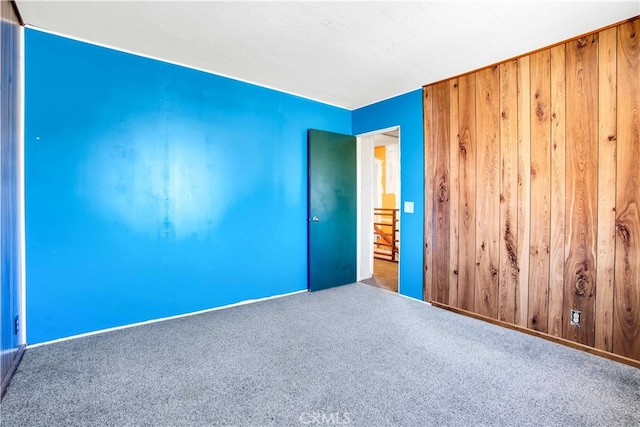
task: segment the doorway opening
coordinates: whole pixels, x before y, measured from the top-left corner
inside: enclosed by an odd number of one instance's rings
[[[357,184],[358,196],[357,252],[358,260],[357,273],[358,281],[399,293],[400,228],[400,128],[397,126],[357,136]]]

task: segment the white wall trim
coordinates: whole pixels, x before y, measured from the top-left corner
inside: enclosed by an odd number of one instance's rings
[[[373,186],[374,148],[374,135],[358,136],[356,140],[357,164],[356,168],[357,172],[357,273],[357,281],[369,279],[373,274],[373,237],[372,233],[373,223]]]
[[[353,111],[355,109],[350,109],[343,106],[312,98],[296,93],[247,80],[198,67],[193,66],[182,63],[144,54],[130,50],[124,49],[101,43],[92,41],[45,29],[26,23],[25,28],[57,36],[76,41],[96,46],[145,58],[185,68],[236,81],[271,90],[285,94],[331,106],[349,111]]]
[[[275,299],[308,292],[306,289],[283,294],[281,294],[262,298],[246,300],[226,305],[177,315],[159,318],[110,328],[103,329],[48,341],[27,346],[27,349],[40,347],[41,346],[57,343],[109,332],[141,326],[171,320],[187,317],[244,305]]]
[[[399,296],[410,300],[419,302],[429,306],[433,306],[432,305],[430,302],[419,299],[406,295],[402,294],[398,292],[398,294]]]
[[[363,133],[355,135],[358,137],[363,137],[376,135],[393,131],[401,129],[399,125],[394,125],[396,126],[393,126],[381,129]]]
[[[368,222],[371,230],[373,222],[373,216],[372,212],[365,212],[362,208],[364,191],[368,192],[369,201],[373,201],[373,180],[369,178],[369,186],[368,191],[363,185],[363,163],[367,157],[363,151],[362,146],[365,142],[367,138],[372,138],[370,147],[372,151],[375,145],[374,136],[398,130],[398,168],[399,172],[398,181],[398,197],[400,226],[402,231],[402,204],[401,155],[402,151],[401,144],[401,125],[397,125],[389,127],[356,135],[357,139],[357,281],[368,279],[366,265],[363,269],[363,261],[366,251],[370,253],[371,258],[373,258],[373,237],[365,241],[363,237],[363,224]],[[400,255],[398,266],[398,293],[401,293],[400,265],[402,256]],[[363,247],[365,244],[370,247],[367,250]],[[399,247],[402,243],[402,238],[400,238]],[[373,272],[373,265],[371,265],[371,272]],[[371,152],[373,162],[373,151],[372,154]]]
[[[25,186],[25,85],[25,50],[24,27],[19,27],[18,35],[19,77],[20,85],[18,91],[19,105],[17,109],[20,115],[18,125],[18,154],[19,158],[18,162],[19,172],[18,180],[19,192],[19,205],[20,255],[20,306],[18,315],[20,320],[20,330],[19,345],[25,345],[27,341],[26,328],[27,330],[26,307],[26,217],[25,201],[26,197]]]

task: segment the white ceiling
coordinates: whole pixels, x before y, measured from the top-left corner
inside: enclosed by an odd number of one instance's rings
[[[617,22],[640,14],[640,1],[513,1],[333,2],[260,2],[118,1],[16,1],[26,25],[79,39],[216,73],[335,105],[352,109],[419,88],[423,85],[501,61]]]

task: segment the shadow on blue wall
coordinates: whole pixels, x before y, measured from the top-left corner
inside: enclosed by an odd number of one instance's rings
[[[32,30],[26,30],[26,126],[25,130],[28,342],[32,344],[91,331],[228,304],[234,302],[306,289],[306,183],[306,133],[309,127],[351,134],[351,115],[349,111],[210,74],[99,47]]]

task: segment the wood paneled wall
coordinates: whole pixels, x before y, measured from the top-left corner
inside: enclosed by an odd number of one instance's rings
[[[640,361],[640,18],[494,66],[424,87],[425,139],[425,251],[424,294],[427,299],[628,357]],[[571,309],[581,311],[580,326],[570,325]]]

